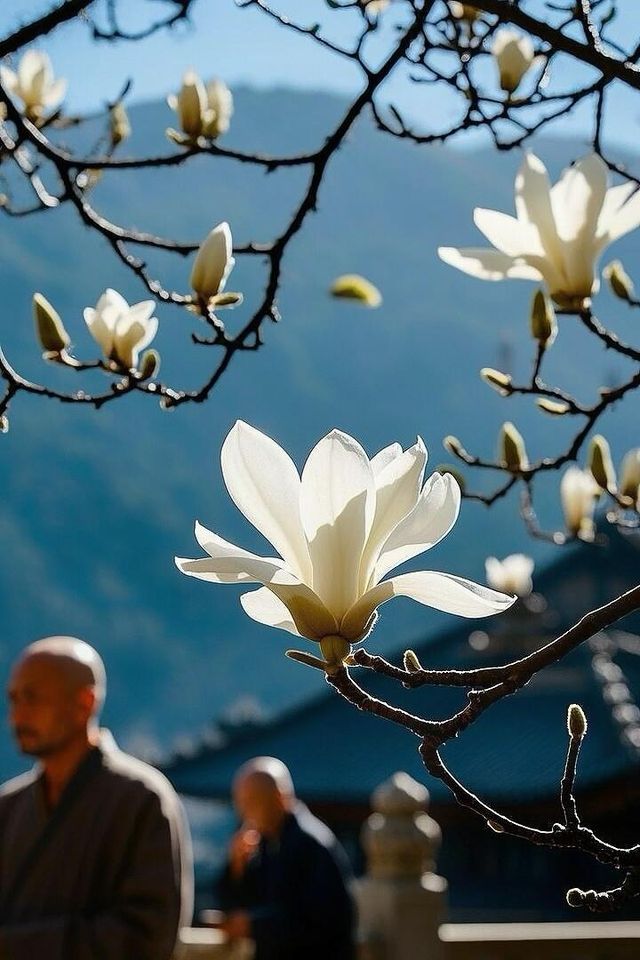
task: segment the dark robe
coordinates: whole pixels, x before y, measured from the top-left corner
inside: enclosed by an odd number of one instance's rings
[[[108,731],[102,731],[100,745],[90,750],[68,783],[58,803],[51,813],[46,808],[41,771],[38,767],[0,787],[0,960],[170,960],[180,925],[191,921],[192,897],[192,873],[189,835],[180,801],[168,781],[154,769],[120,751]]]
[[[350,869],[346,856],[332,832],[302,804],[297,804],[293,812],[287,814],[278,840],[261,839],[257,852],[249,861],[241,877],[234,879],[228,865],[219,880],[217,889],[219,905],[225,911],[246,910],[251,916],[251,934],[256,946],[255,960],[351,960],[354,956],[354,905],[349,891]]]

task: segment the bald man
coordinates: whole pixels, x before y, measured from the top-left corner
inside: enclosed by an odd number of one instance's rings
[[[12,669],[8,685],[9,721],[20,751],[40,761],[32,771],[0,786],[0,960],[170,960],[180,925],[191,919],[192,877],[189,840],[181,805],[171,786],[157,771],[120,751],[108,731],[99,729],[98,718],[106,692],[106,674],[101,658],[89,644],[72,637],[50,637],[28,646]]]
[[[255,960],[351,960],[354,956],[354,910],[349,888],[350,870],[346,856],[331,831],[297,800],[289,770],[279,759],[260,756],[243,765],[236,774],[233,785],[234,804],[242,824],[231,842],[227,864],[218,885],[219,904],[226,912],[221,925],[231,938],[251,938],[255,943]]]

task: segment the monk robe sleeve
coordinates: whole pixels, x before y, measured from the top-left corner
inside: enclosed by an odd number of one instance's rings
[[[191,889],[191,865],[183,815],[178,804],[164,802],[158,795],[147,793],[137,813],[135,827],[131,833],[121,865],[117,892],[108,905],[97,905],[95,910],[58,916],[22,924],[11,924],[0,927],[0,960],[133,960],[171,960],[180,924],[189,920]],[[48,880],[55,885],[55,876]]]

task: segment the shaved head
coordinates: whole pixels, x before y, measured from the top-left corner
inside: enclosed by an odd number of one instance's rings
[[[233,795],[235,808],[245,824],[256,829],[264,836],[277,836],[282,826],[284,819],[295,803],[295,792],[290,772],[283,762],[274,757],[257,757],[243,764],[236,773],[233,783]]]
[[[40,658],[49,664],[50,668],[58,674],[68,686],[71,692],[86,687],[94,688],[96,704],[96,714],[102,708],[106,694],[106,671],[102,659],[95,649],[83,640],[68,636],[51,636],[36,641],[25,648],[18,662],[22,663],[31,658]]]
[[[68,636],[53,636],[36,641],[24,650],[12,669],[8,689],[10,721],[18,745],[24,753],[42,758],[51,757],[86,739],[90,730],[97,730],[97,719],[106,694],[106,674],[103,662],[97,651],[84,641]]]

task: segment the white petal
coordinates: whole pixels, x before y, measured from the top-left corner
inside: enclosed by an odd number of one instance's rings
[[[49,85],[44,93],[43,100],[43,105],[50,108],[57,107],[64,97],[67,89],[67,80],[60,78]]]
[[[423,442],[419,437],[417,443],[387,465],[375,478],[376,494],[376,506],[373,524],[362,558],[359,591],[365,591],[383,545],[393,530],[414,508],[419,497],[427,456]]]
[[[313,588],[336,617],[340,617],[357,597],[360,562],[363,550],[371,529],[375,507],[375,490],[373,473],[366,454],[358,442],[342,432],[334,430],[321,440],[311,452],[303,470],[301,484],[301,519],[308,543],[313,573]]]
[[[637,190],[633,196],[610,218],[606,243],[611,242],[637,228],[640,224],[640,190]]]
[[[478,228],[495,248],[510,257],[519,257],[524,255],[545,256],[542,248],[537,230],[533,228],[529,224],[501,212],[480,208],[476,208],[474,212],[474,222]]]
[[[242,421],[237,421],[224,442],[221,453],[222,472],[228,491],[236,506],[275,548],[301,580],[310,583],[311,569],[309,554],[300,517],[300,479],[294,463],[285,451],[273,440]]]
[[[11,93],[18,93],[18,79],[16,73],[8,68],[0,65],[0,81],[7,91]]]
[[[598,236],[608,236],[610,222],[626,202],[637,189],[637,184],[632,181],[628,181],[609,188],[606,194],[598,223]],[[606,242],[611,242],[608,238]]]
[[[50,59],[46,53],[33,49],[29,49],[22,57],[18,66],[18,77],[21,88],[25,90],[31,87],[37,75],[41,74],[46,78],[52,78],[53,73]]]
[[[523,262],[519,262],[514,258],[495,250],[483,248],[468,248],[438,247],[438,254],[443,261],[470,275],[483,279],[495,281],[510,278],[537,280],[542,278],[541,271]]]
[[[381,604],[395,596],[405,596],[441,611],[471,618],[484,617],[505,610],[513,604],[516,598],[495,591],[469,580],[445,573],[430,571],[421,571],[400,575],[383,582],[372,588],[348,611],[341,624],[341,634],[347,638],[361,636],[362,626],[368,622],[374,610]]]
[[[257,622],[287,631],[295,635],[300,636],[295,624],[287,607],[271,590],[265,587],[243,594],[240,598],[240,602],[246,614]]]
[[[119,318],[114,331],[114,349],[121,363],[128,369],[136,368],[140,351],[150,344],[156,334],[158,326],[158,318],[152,318],[142,322],[138,320],[131,321],[131,313]]]
[[[113,330],[105,321],[103,314],[92,308],[85,308],[83,314],[86,323],[90,333],[99,346],[105,357],[109,357],[113,347]]]
[[[395,442],[379,451],[370,461],[372,470],[375,477],[393,460],[403,454],[402,446],[399,443]]]
[[[136,322],[144,323],[151,318],[156,306],[155,300],[147,300],[131,305],[128,309],[128,315],[131,322],[138,321]]]
[[[100,313],[106,310],[115,311],[119,314],[129,310],[129,304],[120,293],[112,288],[107,288],[98,300],[95,310]]]
[[[515,203],[518,220],[532,224],[536,229],[547,257],[556,263],[558,270],[562,265],[561,247],[551,203],[551,186],[546,168],[536,155],[527,152],[515,180]]]
[[[572,167],[564,171],[561,178],[551,191],[551,200],[559,236],[562,241],[565,279],[562,290],[569,294],[589,296],[594,283],[595,261],[598,249],[596,238],[598,224],[607,190],[608,170],[601,158],[594,154],[580,160]]]
[[[456,522],[460,507],[460,489],[455,479],[449,474],[441,475],[435,472],[426,482],[415,507],[393,531],[384,545],[374,572],[373,582],[379,582],[390,570],[430,548],[446,536]]]

